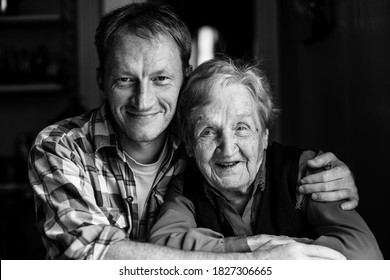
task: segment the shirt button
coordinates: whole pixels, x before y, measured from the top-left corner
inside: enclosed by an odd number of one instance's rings
[[[132,196],[128,196],[126,199],[127,202],[129,203],[133,202],[134,198]]]

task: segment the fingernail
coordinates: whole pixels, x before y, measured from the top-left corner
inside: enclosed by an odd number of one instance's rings
[[[318,198],[317,194],[315,193],[312,194],[312,199],[315,200]]]
[[[302,193],[304,192],[304,189],[301,185],[298,189],[299,192]]]

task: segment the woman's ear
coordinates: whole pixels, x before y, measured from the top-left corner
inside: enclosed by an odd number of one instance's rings
[[[195,156],[194,155],[192,146],[188,144],[185,144],[186,151],[188,156],[191,157]]]
[[[268,141],[269,131],[267,128],[263,133],[262,138],[263,148],[266,149],[267,149],[268,145]]]

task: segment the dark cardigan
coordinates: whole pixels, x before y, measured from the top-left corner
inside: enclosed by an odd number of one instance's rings
[[[264,190],[259,187],[256,190],[252,207],[251,221],[253,234],[261,234],[284,235],[296,237],[301,237],[316,238],[317,234],[299,209],[296,209],[296,191],[299,165],[299,161],[302,150],[288,146],[281,145],[277,143],[274,143],[268,147],[266,154],[266,181]],[[202,175],[194,162],[191,162],[186,169],[186,176],[183,177],[191,179],[184,182],[184,195],[190,199],[193,203],[195,208],[196,220],[198,227],[205,227],[221,233],[226,237],[235,236],[235,234],[224,214],[205,193],[203,186],[203,179]]]

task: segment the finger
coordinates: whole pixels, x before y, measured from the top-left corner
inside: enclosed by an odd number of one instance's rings
[[[302,184],[306,184],[323,182],[332,181],[344,178],[350,176],[350,172],[348,168],[344,165],[339,165],[341,166],[335,166],[330,169],[311,174],[301,179],[300,182]]]
[[[356,208],[358,204],[358,199],[354,198],[352,198],[344,202],[340,205],[340,208],[343,210],[351,210]]]
[[[332,153],[329,152],[325,153],[318,155],[312,159],[310,160],[308,160],[308,165],[313,168],[318,168],[323,167],[329,164],[330,163],[335,163],[339,161],[335,155]]]
[[[290,237],[286,238],[278,238],[272,239],[267,242],[262,246],[266,247],[273,247],[283,245],[294,243],[298,243],[292,238],[288,238]]]
[[[313,183],[299,186],[298,191],[303,194],[309,194],[317,192],[327,192],[341,190],[341,189],[345,190],[349,190],[351,191],[349,188],[344,185],[342,180],[338,180],[336,181],[332,181],[324,183],[323,182],[319,183]]]
[[[339,260],[344,260],[346,259],[345,256],[340,253],[339,252],[329,248],[323,246],[317,245],[304,245],[308,247],[307,251],[306,249],[306,254],[311,257],[317,258]]]
[[[266,243],[274,239],[278,238],[277,236],[265,234],[261,234],[256,237],[260,237],[258,239],[259,243],[265,244]]]
[[[315,201],[322,202],[329,202],[338,201],[350,198],[351,196],[350,191],[347,189],[344,189],[340,190],[324,192],[318,192],[311,194],[311,198]]]
[[[298,242],[306,244],[310,244],[314,241],[312,239],[306,238],[294,238],[295,241]]]

